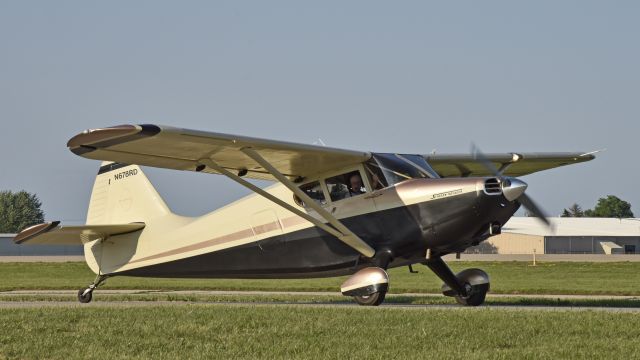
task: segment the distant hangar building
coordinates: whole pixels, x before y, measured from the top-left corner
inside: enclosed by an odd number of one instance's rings
[[[13,239],[16,234],[0,234],[0,256],[79,256],[84,255],[84,249],[82,245],[19,245],[14,243]]]
[[[536,218],[526,217],[513,217],[502,227],[502,234],[494,236],[477,246],[469,248],[465,253],[480,254],[546,254],[640,254],[640,219],[592,218],[549,218],[554,226],[554,230],[548,228]],[[83,255],[83,245],[16,245],[13,241],[14,234],[0,234],[0,256],[46,256]]]
[[[498,254],[559,254],[640,254],[640,219],[594,218],[549,218],[554,228],[549,228],[536,218],[528,217],[513,217],[502,227],[502,234],[490,238],[479,245],[468,249],[465,253]]]

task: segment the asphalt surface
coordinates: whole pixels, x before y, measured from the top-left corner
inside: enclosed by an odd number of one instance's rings
[[[360,308],[364,308],[354,303],[296,303],[280,301],[249,302],[233,301],[180,301],[150,300],[114,301],[108,300],[108,295],[171,295],[254,295],[278,295],[339,296],[340,292],[289,292],[267,291],[190,291],[130,290],[97,290],[94,294],[94,301],[88,304],[81,304],[75,301],[35,300],[3,300],[3,298],[22,296],[75,297],[77,291],[71,290],[17,290],[0,292],[0,309],[58,307],[69,308],[110,307],[185,306],[279,306]],[[454,311],[464,309],[503,311],[525,310],[530,311],[600,311],[640,313],[640,308],[626,307],[582,306],[577,307],[559,306],[492,304],[474,308],[464,307],[454,304],[402,304],[389,302],[383,304],[379,308],[410,309],[445,309]],[[488,294],[488,298],[556,299],[567,300],[604,300],[608,299],[623,300],[639,299],[638,297],[630,296],[586,295],[530,295]],[[443,296],[439,294],[421,294],[408,293],[404,294],[391,294],[395,296]],[[100,295],[106,296],[100,301]]]
[[[93,294],[116,295],[143,295],[147,294],[166,295],[207,295],[211,296],[222,295],[262,295],[266,296],[273,295],[296,295],[319,296],[342,296],[341,292],[327,292],[269,291],[230,291],[208,290],[168,290],[130,289],[125,290],[99,289]],[[640,297],[636,296],[606,295],[565,295],[543,294],[487,294],[487,298],[520,298],[553,299],[569,300],[573,299],[604,300],[609,299],[624,300],[639,299]],[[0,301],[2,296],[17,295],[76,296],[77,290],[13,290],[11,291],[0,291]],[[403,296],[412,297],[435,296],[442,296],[442,293],[389,293],[388,296]]]
[[[276,302],[253,302],[249,303],[235,302],[187,302],[165,301],[108,301],[104,302],[94,301],[88,304],[82,304],[74,302],[39,301],[0,301],[0,309],[35,308],[78,308],[145,307],[166,306],[170,307],[181,306],[240,306],[244,307],[267,306],[285,306],[327,308],[373,308],[371,307],[363,307],[356,304],[340,303],[298,303]],[[455,311],[467,310],[483,311],[481,310],[504,311],[589,311],[640,313],[640,308],[610,307],[578,307],[544,306],[498,305],[485,305],[477,307],[464,307],[457,305],[428,305],[406,304],[384,304],[377,307],[383,309],[443,309]]]

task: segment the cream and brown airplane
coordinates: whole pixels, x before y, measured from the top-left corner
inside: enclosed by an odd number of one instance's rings
[[[455,297],[460,304],[474,306],[483,303],[489,287],[489,276],[481,269],[470,269],[454,274],[442,259],[444,254],[459,253],[497,233],[521,205],[546,222],[544,215],[524,192],[528,185],[514,177],[595,158],[591,153],[548,153],[484,155],[475,150],[471,155],[418,155],[363,152],[152,125],[124,125],[85,131],[69,140],[68,146],[73,153],[89,159],[103,160],[94,184],[85,226],[63,226],[57,221],[32,226],[16,236],[15,242],[22,244],[84,244],[86,263],[98,275],[93,283],[78,291],[79,302],[91,302],[93,291],[109,277],[116,276],[191,278],[306,278],[351,275],[341,286],[341,292],[363,305],[380,305],[390,285],[386,269],[420,263],[427,265],[444,283],[443,294]],[[255,193],[200,217],[184,217],[172,213],[138,166],[129,164],[224,175]],[[263,190],[246,179],[272,180],[277,183]]]

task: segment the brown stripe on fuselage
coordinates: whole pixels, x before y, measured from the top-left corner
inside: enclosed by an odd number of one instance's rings
[[[253,231],[254,231],[256,235],[265,233],[271,231],[278,230],[282,230],[281,226],[279,222],[273,222],[261,225],[260,225],[253,227]]]
[[[196,250],[207,247],[222,244],[228,242],[240,240],[253,236],[253,231],[250,229],[245,229],[240,231],[198,243],[178,248],[153,255],[134,260],[129,262],[129,264],[143,261],[156,259],[167,256],[174,255]]]
[[[302,224],[308,222],[308,221],[303,218],[298,216],[296,216],[287,218],[281,220],[282,226],[285,228],[291,227]]]
[[[163,257],[180,254],[212,246],[245,239],[253,236],[255,231],[256,235],[279,229],[281,229],[280,223],[274,222],[264,224],[248,229],[241,230],[236,232],[194,244],[159,253],[157,254],[130,261],[129,264],[156,259]],[[291,227],[308,221],[296,216],[283,219],[282,222],[282,227]]]

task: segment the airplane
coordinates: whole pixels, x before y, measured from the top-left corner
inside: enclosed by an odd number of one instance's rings
[[[376,306],[382,303],[389,288],[388,268],[424,264],[443,281],[442,293],[467,306],[481,306],[490,288],[489,275],[480,269],[467,269],[455,274],[442,259],[443,255],[458,253],[500,233],[502,227],[521,205],[549,225],[543,212],[525,192],[528,185],[517,177],[540,171],[595,159],[594,153],[524,153],[484,154],[475,147],[471,154],[404,154],[365,152],[154,125],[125,125],[87,130],[71,138],[66,144],[72,153],[89,159],[102,160],[92,191],[85,226],[62,226],[58,220],[35,225],[20,232],[13,241],[19,244],[83,244],[86,262],[97,278],[88,286],[77,291],[80,303],[90,303],[94,291],[108,278],[115,276],[190,278],[310,278],[350,275],[341,286],[341,294],[352,297],[359,305]],[[138,165],[222,175],[251,190],[252,194],[200,217],[185,217],[172,213]],[[276,183],[266,188],[258,187],[247,179],[271,180]]]

